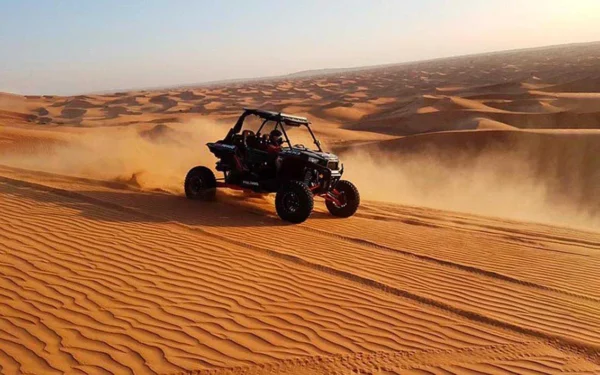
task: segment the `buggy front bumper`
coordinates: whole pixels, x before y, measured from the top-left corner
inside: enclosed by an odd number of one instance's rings
[[[331,169],[321,167],[317,169],[322,176],[319,180],[319,184],[312,189],[315,194],[323,194],[328,192],[333,189],[337,182],[341,179],[344,169],[342,164],[339,170],[329,170]]]

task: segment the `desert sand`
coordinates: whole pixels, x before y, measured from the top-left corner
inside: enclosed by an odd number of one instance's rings
[[[600,373],[600,42],[461,57],[354,70],[317,72],[233,83],[113,93],[92,93],[72,97],[0,95],[0,373],[5,374],[435,374],[493,374]],[[325,147],[339,154],[349,179],[357,184],[364,201],[356,215],[348,219],[333,219],[319,200],[311,217],[301,225],[286,225],[275,216],[274,197],[220,190],[216,202],[188,201],[183,195],[184,174],[195,165],[215,166],[204,144],[222,138],[244,107],[257,107],[308,116]],[[294,129],[289,136],[306,144],[306,135]]]

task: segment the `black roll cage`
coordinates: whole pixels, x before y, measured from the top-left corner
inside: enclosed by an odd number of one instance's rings
[[[314,134],[310,126],[310,122],[307,118],[290,115],[279,112],[275,112],[256,109],[250,109],[244,108],[244,112],[238,119],[234,127],[230,129],[224,141],[231,141],[234,135],[239,133],[242,129],[245,118],[249,115],[256,115],[264,120],[256,133],[256,137],[260,135],[263,128],[269,121],[275,121],[275,125],[274,130],[279,128],[282,132],[289,147],[291,149],[292,145],[285,129],[285,125],[298,127],[301,126],[305,126],[311,135],[314,143],[317,147],[318,151],[322,152],[321,145],[319,141]]]

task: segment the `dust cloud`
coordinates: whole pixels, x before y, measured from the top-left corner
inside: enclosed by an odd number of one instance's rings
[[[194,121],[186,124],[168,125],[159,125],[146,129],[132,127],[93,129],[82,134],[70,134],[66,142],[59,145],[52,145],[37,150],[0,156],[0,164],[26,169],[94,179],[127,182],[146,190],[161,190],[177,194],[183,193],[183,181],[188,170],[197,165],[205,165],[213,169],[215,161],[205,144],[220,139],[228,132],[228,127],[208,121]]]
[[[555,174],[540,169],[540,156],[528,151],[516,152],[505,152],[490,150],[475,157],[457,152],[450,158],[431,150],[414,154],[400,155],[384,151],[350,152],[341,155],[345,168],[344,178],[353,181],[359,189],[364,199],[448,210],[502,218],[595,230],[600,229],[600,215],[598,202],[593,203],[594,197],[583,194],[585,184],[593,184],[583,176],[578,180],[565,181]],[[570,185],[565,190],[564,183]]]

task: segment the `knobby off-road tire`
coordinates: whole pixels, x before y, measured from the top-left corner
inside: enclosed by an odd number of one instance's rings
[[[191,169],[186,176],[184,185],[186,197],[193,200],[213,200],[216,194],[216,179],[214,173],[208,168],[202,166],[198,166]]]
[[[349,181],[343,180],[339,180],[334,188],[340,193],[339,199],[343,205],[339,206],[330,200],[326,201],[326,207],[332,215],[345,218],[352,216],[357,210],[360,204],[360,195],[355,185]]]
[[[276,195],[275,204],[277,213],[280,218],[285,221],[297,224],[305,221],[310,215],[313,209],[314,203],[313,195],[307,185],[300,181],[290,181],[283,185]]]

